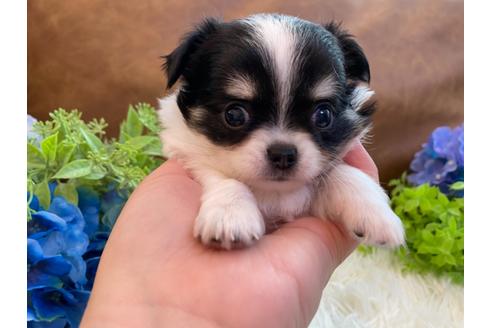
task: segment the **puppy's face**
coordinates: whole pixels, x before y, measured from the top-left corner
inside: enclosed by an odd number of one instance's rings
[[[333,24],[324,27],[292,17],[276,15],[256,15],[243,20],[224,23],[213,20],[206,20],[193,32],[187,36],[176,50],[165,58],[169,88],[181,77],[181,85],[177,95],[177,103],[188,128],[192,130],[210,155],[206,162],[226,175],[243,181],[253,186],[279,188],[303,184],[328,171],[340,158],[350,142],[361,135],[370,123],[369,119],[373,107],[365,102],[373,93],[365,86],[370,77],[368,63],[361,49],[352,38]]]

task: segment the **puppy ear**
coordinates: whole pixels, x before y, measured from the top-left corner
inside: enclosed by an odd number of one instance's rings
[[[166,73],[168,78],[167,88],[171,88],[183,73],[191,57],[199,48],[218,28],[221,23],[216,18],[206,18],[203,22],[198,25],[195,30],[185,36],[178,47],[170,54],[162,57],[164,60],[163,69]]]
[[[354,82],[361,82],[370,83],[370,71],[367,59],[362,49],[352,36],[340,27],[340,23],[332,22],[323,26],[336,37],[344,55],[345,63],[345,68],[348,79]]]

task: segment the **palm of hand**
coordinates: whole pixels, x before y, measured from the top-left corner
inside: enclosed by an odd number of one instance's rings
[[[204,247],[192,237],[193,222],[200,205],[200,186],[187,176],[186,172],[176,163],[168,162],[148,176],[132,195],[119,218],[102,257],[92,295],[81,326],[97,322],[99,327],[148,327],[169,326],[170,321],[184,326],[265,327],[306,327],[315,313],[323,289],[334,269],[357,244],[336,225],[313,218],[303,218],[287,224],[271,234],[265,236],[251,248],[229,251],[220,251]]]

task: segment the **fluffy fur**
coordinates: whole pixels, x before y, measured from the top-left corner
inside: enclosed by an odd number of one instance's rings
[[[396,260],[393,253],[385,250],[378,250],[370,255],[363,255],[359,252],[353,252],[337,269],[331,277],[325,289],[317,312],[308,328],[324,328],[328,327],[347,328],[376,328],[387,327],[410,328],[435,328],[439,327],[454,328],[462,328],[464,324],[464,291],[463,286],[455,284],[446,278],[438,278],[431,274],[423,275],[415,273],[402,273],[401,261]]]
[[[388,198],[378,184],[362,172],[343,163],[341,159],[353,143],[369,129],[373,105],[370,100],[373,93],[368,87],[370,75],[366,57],[352,37],[333,24],[322,26],[289,16],[261,14],[228,23],[208,19],[185,37],[176,50],[166,57],[165,67],[168,77],[168,88],[180,80],[179,89],[160,101],[160,118],[164,129],[161,135],[165,154],[181,161],[203,186],[202,204],[196,221],[194,235],[206,244],[216,244],[229,249],[236,245],[251,244],[269,230],[275,229],[280,223],[308,214],[340,221],[357,237],[369,244],[396,246],[404,242],[403,227],[388,205]]]

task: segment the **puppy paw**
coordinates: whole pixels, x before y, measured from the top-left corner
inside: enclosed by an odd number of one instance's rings
[[[223,180],[211,190],[205,192],[202,199],[202,204],[195,222],[194,231],[194,236],[206,245],[217,246],[227,249],[246,245],[250,245],[260,238],[265,232],[265,228],[264,221],[256,203],[256,201],[250,190],[244,184],[232,179]]]
[[[404,228],[400,219],[391,209],[388,204],[382,203],[377,204],[366,204],[364,210],[360,212],[350,219],[344,220],[348,230],[352,232],[354,237],[359,240],[368,245],[392,247],[397,247],[405,244]]]
[[[354,237],[369,245],[396,247],[405,244],[404,229],[401,221],[392,210],[389,205],[389,198],[379,184],[360,170],[345,164],[340,164],[332,170],[328,177],[321,186],[316,199],[312,206],[312,211],[315,216],[342,221],[345,226]]]

